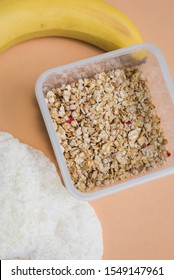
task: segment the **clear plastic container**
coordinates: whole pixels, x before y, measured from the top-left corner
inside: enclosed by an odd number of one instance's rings
[[[157,47],[151,44],[144,43],[110,52],[97,56],[59,67],[51,69],[43,73],[37,80],[35,89],[37,98],[46,126],[55,154],[65,185],[72,195],[81,200],[91,200],[126,189],[169,174],[174,173],[174,96],[173,92],[174,90],[172,80],[162,53]],[[72,182],[69,171],[56,134],[46,102],[44,98],[44,95],[48,90],[66,83],[76,81],[80,78],[88,78],[102,71],[108,71],[112,69],[136,65],[138,65],[146,76],[147,76],[152,97],[154,103],[161,119],[161,124],[165,132],[166,137],[170,143],[168,145],[171,155],[167,162],[164,166],[157,170],[149,172],[143,175],[136,176],[123,182],[117,183],[92,192],[81,192],[76,189]]]

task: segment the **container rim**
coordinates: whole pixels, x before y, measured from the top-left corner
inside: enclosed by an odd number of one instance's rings
[[[48,118],[49,123],[51,119],[46,112],[44,117],[42,110],[43,104],[40,104],[41,100],[40,96],[42,91],[42,86],[45,79],[51,74],[58,73],[68,69],[70,70],[78,65],[78,67],[92,62],[94,63],[101,60],[106,60],[115,56],[116,57],[132,53],[136,51],[144,49],[152,53],[156,57],[159,64],[161,68],[162,74],[166,83],[167,88],[171,98],[174,104],[174,88],[173,83],[167,64],[163,55],[160,48],[150,43],[141,43],[132,46],[116,50],[95,56],[61,66],[55,67],[48,70],[42,73],[38,78],[35,85],[35,91],[38,102],[49,134],[53,137],[52,126],[50,129],[46,118]],[[169,167],[159,171],[154,171],[153,173],[141,176],[141,177],[124,182],[120,183],[116,186],[114,186],[102,189],[95,192],[88,193],[84,193],[77,190],[78,189],[73,188],[65,183],[66,187],[71,194],[78,199],[83,200],[92,200],[100,198],[104,196],[112,194],[122,190],[127,189],[152,180],[161,177],[168,175],[174,172],[174,167]],[[50,139],[54,147],[56,143],[55,139]],[[66,176],[66,170],[65,173],[61,171]]]
[[[52,68],[49,69],[45,71],[40,75],[36,81],[35,88],[36,90],[40,88],[42,88],[42,84],[45,78],[54,72],[58,72],[68,69],[66,68],[70,69],[74,67],[78,64],[79,67],[85,63],[87,63],[91,62],[92,59],[94,62],[99,60],[103,58],[103,59],[107,59],[113,57],[113,55],[119,56],[134,52],[136,50],[145,48],[149,51],[155,55],[159,63],[162,67],[161,67],[165,80],[167,79],[170,84],[171,87],[174,88],[173,82],[170,73],[165,59],[159,47],[151,43],[140,43],[131,46],[108,52],[95,56],[84,59],[77,61]]]

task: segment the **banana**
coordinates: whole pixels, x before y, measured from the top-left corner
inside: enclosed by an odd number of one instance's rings
[[[0,24],[1,28],[0,45],[0,52],[2,52],[8,48],[23,41],[35,38],[49,36],[60,36],[78,39],[92,44],[107,51],[129,46],[134,44],[144,42],[137,28],[129,18],[117,9],[101,0],[29,0],[0,0]]]

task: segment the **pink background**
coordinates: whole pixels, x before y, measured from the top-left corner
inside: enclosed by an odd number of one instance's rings
[[[102,223],[104,239],[104,259],[174,259],[174,175],[172,175],[98,200],[91,203],[95,209]],[[34,87],[37,77],[44,71],[50,68],[98,54],[104,52],[88,44],[74,40],[59,38],[44,38],[29,41],[11,48],[2,54],[0,56],[1,65],[0,70],[0,129],[11,133],[22,141],[35,147],[43,151],[50,159],[56,163],[49,139],[34,95]],[[150,42],[160,47],[167,61],[172,76],[174,77],[174,36],[173,32],[174,20],[174,4],[173,0],[150,1],[134,0],[107,0],[127,14],[135,23],[139,28],[146,42]]]

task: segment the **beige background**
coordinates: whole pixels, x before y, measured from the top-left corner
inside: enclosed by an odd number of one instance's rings
[[[174,259],[174,175],[115,194],[95,201],[91,203],[94,207],[102,223],[104,239],[104,259]],[[34,93],[34,85],[37,78],[42,72],[50,68],[91,56],[104,52],[90,45],[74,40],[59,38],[38,39],[23,43],[8,50],[0,56],[0,129],[11,133],[22,141],[31,145],[43,151],[51,160],[55,162],[54,156],[47,133],[40,114]],[[174,79],[174,38],[173,34],[174,18],[174,0],[152,0],[107,0],[111,3],[118,7],[132,19],[139,28],[146,42],[150,42],[159,46],[165,55],[170,71]]]

